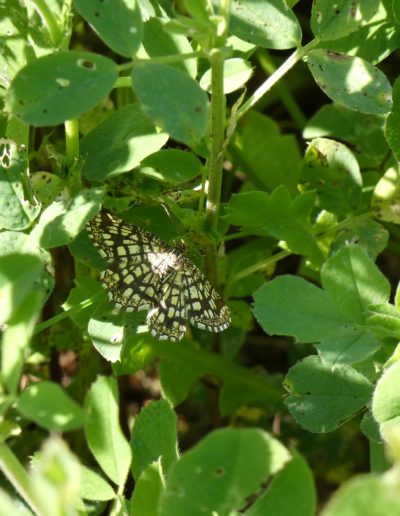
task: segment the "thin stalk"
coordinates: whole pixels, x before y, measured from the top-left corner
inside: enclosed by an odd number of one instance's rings
[[[261,270],[265,269],[271,265],[289,256],[294,253],[287,251],[281,251],[269,257],[264,260],[244,269],[235,275],[230,282],[231,284],[243,278]]]
[[[247,276],[259,271],[264,270],[269,266],[295,253],[289,251],[280,251],[274,255],[265,259],[246,268],[239,272],[231,279],[230,284],[242,279]],[[370,212],[359,215],[350,219],[350,218],[340,222],[335,226],[315,236],[316,240],[321,240],[349,226],[355,222],[366,218],[370,218],[374,215]]]
[[[370,462],[370,472],[381,473],[389,469],[390,465],[385,452],[385,446],[381,443],[376,443],[370,440],[369,442]]]
[[[212,87],[211,104],[211,147],[208,180],[208,193],[206,207],[206,214],[205,227],[207,230],[216,229],[218,222],[222,177],[223,155],[222,151],[225,137],[224,131],[225,125],[225,98],[223,90],[224,53],[221,49],[217,49],[212,54],[210,58],[211,70],[211,83]]]
[[[275,84],[299,61],[311,50],[318,44],[318,40],[314,39],[305,46],[297,49],[268,79],[264,82],[238,110],[236,115],[238,120],[252,108]]]
[[[367,212],[356,216],[352,218],[347,218],[337,224],[333,227],[321,233],[316,235],[317,240],[325,238],[330,235],[334,234],[343,229],[361,220],[374,217],[374,214],[371,212]]]
[[[276,86],[276,90],[283,104],[297,126],[301,130],[305,127],[307,120],[296,101],[293,97],[290,90],[282,80]],[[276,68],[267,51],[263,49],[257,53],[258,60],[263,70],[271,76],[276,72]]]
[[[34,7],[43,21],[50,35],[52,42],[56,46],[62,41],[63,33],[60,27],[59,23],[52,10],[50,9],[45,0],[31,0]]]
[[[67,318],[72,315],[92,305],[96,298],[102,293],[100,292],[96,294],[65,311],[50,318],[43,322],[36,325],[35,329],[33,333],[35,335],[56,324]]]
[[[0,469],[22,498],[32,510],[34,512],[39,515],[43,513],[30,486],[30,480],[27,472],[8,446],[4,442],[0,442]]]
[[[118,65],[119,72],[129,70],[137,64],[146,63],[150,62],[160,64],[172,64],[190,59],[203,57],[203,53],[198,51],[193,51],[193,52],[182,54],[173,54],[165,56],[157,56],[146,59],[140,58],[136,58],[129,62]]]
[[[79,158],[79,134],[78,119],[72,119],[65,122],[65,130],[66,150],[67,166],[69,167],[73,166]]]
[[[119,76],[114,85],[114,88],[132,88],[132,80],[130,76],[121,76],[120,78]]]

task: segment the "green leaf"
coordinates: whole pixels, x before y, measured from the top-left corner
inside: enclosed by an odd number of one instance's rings
[[[365,23],[371,20],[378,10],[380,4],[379,0],[341,0],[337,2],[332,6],[331,0],[316,0],[312,6],[311,26],[314,36],[322,40],[332,40],[341,38],[360,28]]]
[[[324,41],[319,44],[324,48],[327,48],[333,51],[350,55],[355,55],[371,63],[376,64],[380,62],[392,53],[396,49],[400,46],[400,34],[396,26],[394,15],[396,11],[392,4],[392,0],[381,0],[378,5],[378,9],[375,15],[368,19],[362,18],[359,21],[360,28],[341,38],[328,41]],[[361,4],[361,0],[357,0],[357,3]],[[366,5],[371,0],[366,0]],[[363,5],[365,0],[362,0]]]
[[[387,247],[389,236],[388,230],[380,224],[369,218],[358,219],[356,218],[347,225],[343,230],[338,233],[331,247],[331,252],[335,253],[338,249],[351,243],[355,243],[365,251],[371,260],[375,261],[378,255]]]
[[[364,475],[353,478],[347,482],[333,495],[328,504],[321,513],[321,516],[357,516],[361,514],[368,516],[377,516],[383,514],[397,514],[400,504],[400,493],[398,477],[392,475],[393,478],[382,476],[375,474]]]
[[[266,492],[262,493],[252,506],[246,512],[246,516],[264,516],[270,514],[276,516],[286,516],[292,514],[297,514],[303,516],[312,516],[316,514],[316,490],[313,475],[307,463],[301,456],[296,454],[276,475],[272,480]]]
[[[188,516],[198,516],[206,514],[228,514],[239,507],[243,506],[247,498],[258,491],[261,483],[267,481],[270,476],[280,470],[289,458],[289,453],[279,442],[260,430],[252,429],[240,429],[226,428],[212,432],[196,446],[186,453],[173,465],[168,474],[166,484],[166,489],[161,498],[160,511],[160,516]]]
[[[13,253],[11,254],[0,256],[0,304],[1,308],[0,315],[0,325],[2,325],[13,315],[17,315],[17,311],[29,294],[35,283],[39,279],[42,269],[42,264],[40,259],[35,255]]]
[[[347,364],[349,365],[363,361],[373,355],[381,347],[381,343],[376,338],[371,331],[365,329],[352,326],[347,326],[335,335],[330,337],[324,338],[317,346],[318,352],[323,362],[327,365],[334,367],[338,364]]]
[[[84,466],[81,466],[81,479],[80,496],[85,499],[89,500],[104,501],[110,500],[116,497],[113,489],[107,481],[97,473],[90,469]]]
[[[270,196],[268,193],[261,191],[252,191],[232,195],[228,205],[228,217],[230,224],[237,225],[244,227],[255,228],[259,228],[264,224],[266,219],[271,215],[270,204]]]
[[[34,512],[37,514],[49,515],[64,514],[76,515],[76,508],[79,503],[79,493],[81,482],[81,469],[78,460],[67,447],[66,443],[59,438],[53,437],[45,442],[40,452],[35,455],[29,481],[29,492],[34,496],[34,500],[39,502],[38,506],[39,510]]]
[[[182,402],[188,397],[190,390],[198,379],[203,375],[205,371],[203,367],[198,367],[192,362],[189,367],[182,367],[182,364],[180,360],[172,360],[164,359],[161,363],[159,369],[159,375],[163,393],[168,400],[175,406]]]
[[[368,410],[364,415],[362,419],[360,424],[360,428],[364,435],[371,441],[375,443],[382,444],[382,438],[379,431],[379,426],[377,422],[374,418],[370,410]]]
[[[49,430],[66,431],[74,430],[81,427],[83,423],[83,412],[81,407],[72,399],[67,394],[59,385],[51,382],[43,381],[39,383],[32,384],[23,390],[17,402],[17,409],[24,417],[35,422],[42,427]]]
[[[356,158],[346,146],[336,141],[322,138],[317,138],[309,144],[303,161],[300,179],[306,189],[316,190],[319,207],[343,217],[358,207],[361,197],[362,179]]]
[[[159,516],[158,506],[160,498],[164,490],[164,481],[160,462],[155,462],[157,463],[150,464],[141,475],[138,481],[136,481],[130,504],[130,516]]]
[[[2,51],[0,54],[0,67],[1,71],[0,80],[0,84],[7,90],[11,81],[20,68],[26,64],[27,60],[35,58],[32,47],[28,42],[28,19],[26,6],[13,0],[5,0],[0,6],[0,34],[2,34]]]
[[[72,255],[80,262],[89,265],[95,269],[100,270],[105,270],[107,261],[102,257],[97,249],[93,244],[88,234],[87,230],[82,230],[70,244],[68,244],[68,248]]]
[[[272,191],[282,185],[293,195],[298,193],[297,186],[301,162],[301,157],[297,142],[293,135],[281,134],[277,123],[270,118],[253,111],[242,118],[234,135],[229,148],[235,158],[257,189],[262,190]]]
[[[135,421],[131,436],[132,460],[132,470],[134,478],[137,481],[145,470],[154,462],[161,458],[162,470],[165,474],[174,462],[178,459],[177,440],[177,417],[170,405],[165,399],[151,402],[141,410]]]
[[[79,327],[86,330],[90,319],[97,305],[101,302],[106,302],[107,298],[106,292],[96,280],[89,276],[82,276],[84,277],[75,278],[76,287],[71,288],[67,298],[61,307],[65,310],[74,310],[70,316],[71,320]],[[83,309],[79,309],[79,305],[86,300],[95,296],[95,303]]]
[[[171,66],[152,63],[148,63],[133,67],[132,75],[132,84],[145,113],[174,139],[189,145],[199,141],[206,134],[208,119],[208,102],[206,93],[202,90],[197,82],[185,73]]]
[[[31,202],[25,199],[23,179],[27,177],[28,163],[28,158],[27,151],[19,147],[16,143],[11,140],[0,139],[0,228],[11,230],[22,230],[28,228],[39,214],[40,210],[40,204]]]
[[[348,365],[337,365],[333,368],[324,365],[317,356],[308,356],[290,369],[285,380],[285,384],[290,393],[284,401],[291,414],[302,427],[311,432],[327,432],[335,430],[339,425],[351,417],[369,402],[372,394],[373,386],[363,375]]]
[[[58,176],[52,173],[43,171],[35,173],[31,177],[31,184],[33,192],[37,200],[47,206],[52,203],[61,192],[65,186],[65,181]]]
[[[200,160],[193,153],[176,149],[164,149],[147,156],[141,163],[141,172],[147,176],[152,177],[159,178],[164,181],[175,183],[179,183],[188,181],[201,174],[202,164]]]
[[[6,328],[3,333],[1,348],[1,368],[2,378],[9,392],[15,394],[20,383],[23,366],[26,359],[28,346],[34,330],[35,324],[40,315],[40,311],[44,302],[44,296],[40,289],[37,289],[28,291],[26,296],[14,314],[9,320]]]
[[[359,162],[360,167],[378,167],[384,160],[388,152],[388,145],[383,132],[385,119],[382,115],[369,115],[352,111],[342,106],[335,104],[329,104],[323,106],[311,117],[303,131],[303,137],[306,139],[312,139],[320,137],[326,137],[335,139],[350,144],[352,152]]]
[[[144,334],[135,335],[125,340],[120,357],[120,361],[113,364],[113,370],[116,375],[133,374],[142,369],[145,369],[146,366],[153,361],[156,355],[148,342],[153,340],[151,336],[147,332]]]
[[[89,391],[85,399],[85,421],[84,426],[87,442],[90,449],[96,460],[103,470],[112,481],[119,486],[124,485],[129,469],[131,461],[131,452],[130,447],[123,434],[119,425],[117,384],[114,379],[100,376],[91,386]]]
[[[243,59],[239,58],[232,58],[224,61],[224,84],[223,88],[224,94],[228,94],[242,88],[250,78],[253,72],[249,63]],[[201,87],[208,92],[211,93],[211,69],[208,69],[203,75],[200,80]]]
[[[398,162],[400,159],[400,131],[399,127],[400,121],[400,79],[397,79],[394,84],[393,89],[393,104],[392,109],[388,116],[386,120],[385,135],[390,147]]]
[[[371,206],[376,217],[381,220],[387,222],[391,222],[396,224],[400,224],[400,200],[400,165],[396,163],[386,170],[384,174],[375,186],[371,202]]]
[[[168,135],[158,132],[153,124],[143,112],[139,104],[135,103],[126,106],[113,113],[85,136],[81,142],[81,153],[85,161],[81,172],[90,180],[102,180],[129,171],[138,166],[143,159],[152,154],[162,147],[168,139]]]
[[[258,234],[266,234],[272,236],[278,240],[283,240],[293,252],[306,255],[313,263],[320,264],[323,258],[309,224],[310,212],[314,202],[314,195],[307,193],[292,201],[288,192],[284,187],[279,187],[269,195],[264,192],[254,191],[237,194],[233,194],[227,207],[227,218],[231,224],[243,226]]]
[[[390,285],[387,279],[370,259],[364,250],[356,245],[350,245],[340,249],[336,254],[328,259],[324,264],[321,271],[321,282],[328,295],[344,315],[361,324],[365,324],[369,305],[384,303],[388,300],[390,292]]]
[[[79,12],[90,24],[107,46],[117,53],[125,57],[130,58],[134,55],[140,46],[142,34],[142,24],[140,11],[138,2],[130,0],[115,0],[111,3],[107,2],[98,2],[98,0],[74,0],[74,4]]]
[[[364,113],[382,115],[390,111],[392,103],[391,94],[391,86],[385,75],[377,68],[368,62],[360,58],[325,50],[319,49],[311,51],[308,55],[308,65],[317,83],[330,98],[350,109]]]
[[[375,419],[381,426],[381,432],[383,432],[391,425],[400,423],[400,402],[398,394],[398,387],[400,379],[400,362],[396,360],[383,374],[377,383],[372,404],[372,413]]]
[[[13,231],[0,231],[0,256],[14,253],[21,254],[25,254],[25,245],[27,242],[28,237],[25,233]]]
[[[317,244],[315,236],[312,231],[308,220],[304,220],[304,216],[309,219],[311,208],[314,203],[314,195],[305,194],[306,199],[304,205],[301,198],[291,201],[290,196],[283,186],[273,191],[270,197],[270,214],[264,222],[263,228],[270,235],[279,240],[284,240],[290,250],[296,253],[305,255],[313,264],[318,265],[322,262],[323,256]],[[313,202],[310,207],[310,199]]]
[[[124,340],[128,338],[136,329],[134,324],[132,331],[131,323],[136,323],[140,320],[140,315],[115,310],[111,312],[109,301],[104,304],[100,304],[90,319],[88,327],[88,333],[96,350],[108,361],[112,363],[119,361]]]
[[[195,376],[213,376],[219,378],[223,386],[220,401],[220,411],[223,416],[230,414],[242,406],[256,403],[261,404],[267,403],[269,409],[280,404],[282,397],[281,386],[271,378],[266,376],[258,376],[235,363],[215,354],[193,347],[193,342],[189,341],[171,342],[166,347],[164,342],[153,339],[149,344],[153,350],[154,354],[161,358],[160,377],[164,396],[174,405],[182,402],[186,396]],[[163,370],[164,366],[169,370],[168,383],[164,383],[166,374]]]
[[[368,327],[379,337],[386,337],[388,336],[393,338],[400,339],[400,312],[398,307],[388,303],[385,303],[380,305],[372,305],[369,307],[367,323]]]
[[[104,56],[86,52],[70,52],[61,52],[36,59],[18,72],[13,81],[6,98],[6,104],[9,111],[27,123],[38,126],[56,125],[76,117],[93,107],[107,95],[113,86],[118,76],[118,71],[115,63]]]
[[[193,53],[193,49],[186,35],[182,34],[175,34],[168,30],[163,20],[154,16],[148,19],[144,25],[143,46],[149,57],[159,57],[172,55]],[[189,58],[182,61],[178,60],[171,65],[188,74],[195,79],[197,74],[197,60],[194,58]]]
[[[255,2],[251,0],[233,0],[231,5],[230,22],[229,28],[231,33],[244,40],[264,48],[279,49],[288,49],[298,46],[301,40],[301,28],[294,14],[288,7],[284,0],[271,0],[267,3],[263,2]]]
[[[35,227],[31,234],[32,241],[40,243],[43,248],[47,249],[64,245],[72,242],[77,235],[84,229],[87,222],[98,212],[104,193],[102,187],[83,190],[74,197],[65,201],[54,202],[44,210],[37,225]]]
[[[301,342],[308,342],[313,343],[337,334],[349,321],[345,316],[341,314],[329,297],[326,292],[300,277],[284,275],[276,278],[264,285],[254,293],[254,306],[253,313],[264,330],[269,334],[290,335],[296,338]]]

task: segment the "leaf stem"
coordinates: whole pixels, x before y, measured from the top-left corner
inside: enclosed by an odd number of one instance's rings
[[[241,279],[254,273],[265,269],[271,265],[293,254],[295,254],[290,251],[283,250],[274,255],[254,264],[253,265],[242,270],[232,277],[229,283],[230,285]],[[315,236],[318,241],[345,228],[357,221],[373,217],[373,212],[367,212],[352,218],[345,219],[333,227]]]
[[[251,266],[246,268],[239,272],[231,279],[230,284],[231,284],[243,278],[261,270],[265,269],[271,265],[293,254],[292,252],[288,251],[281,251]]]
[[[49,7],[45,0],[31,0],[36,10],[43,21],[48,30],[51,39],[54,45],[57,46],[59,45],[62,39],[63,34],[58,22],[58,21],[53,12]]]
[[[153,339],[149,345],[157,356],[162,360],[173,361],[176,363],[189,364],[193,371],[198,372],[198,377],[202,376],[209,375],[220,379],[225,386],[234,385],[238,392],[247,392],[254,401],[259,400],[266,405],[271,412],[281,405],[284,393],[281,384],[272,376],[259,376],[232,361],[227,361],[226,358],[199,348],[194,348],[184,340],[179,342],[170,342],[171,345],[165,346],[162,341]],[[170,399],[174,404],[182,400]]]
[[[385,452],[385,446],[381,443],[376,443],[370,440],[369,442],[370,468],[370,472],[381,473],[389,469],[390,465]]]
[[[78,120],[76,119],[66,120],[65,125],[66,154],[67,166],[70,167],[75,164],[79,157],[79,133]]]
[[[22,498],[36,514],[43,514],[34,493],[31,488],[29,477],[27,472],[8,446],[4,442],[0,442],[0,469]]]
[[[206,211],[205,230],[217,229],[220,200],[222,177],[223,156],[222,151],[225,137],[224,133],[225,123],[225,98],[223,90],[224,52],[220,49],[215,49],[210,57],[211,71],[212,78],[211,81],[212,88],[211,103],[211,147],[208,178],[208,192],[206,206]]]
[[[93,304],[96,299],[103,292],[98,292],[89,298],[81,302],[67,310],[58,314],[43,322],[36,325],[35,329],[33,333],[35,335],[56,324],[60,322],[70,316],[88,307]]]
[[[290,90],[284,82],[280,81],[276,86],[276,91],[286,109],[295,123],[297,127],[301,130],[305,127],[307,120],[293,96]],[[257,52],[257,58],[263,70],[271,76],[276,72],[276,68],[270,55],[264,48]]]
[[[236,116],[238,120],[252,108],[275,84],[299,61],[311,50],[318,44],[318,39],[314,39],[303,47],[297,48],[282,65],[262,84],[238,110]]]
[[[203,53],[198,51],[182,54],[174,54],[163,56],[157,56],[145,59],[141,58],[136,58],[129,62],[118,65],[119,72],[129,70],[137,64],[146,63],[169,64],[173,64],[190,59],[204,57]]]

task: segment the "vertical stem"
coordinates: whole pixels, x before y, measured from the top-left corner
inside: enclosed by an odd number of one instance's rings
[[[68,189],[71,195],[76,195],[81,189],[81,168],[79,165],[79,136],[78,119],[72,119],[65,122],[65,134],[66,156],[66,160],[68,171]]]
[[[221,49],[215,49],[210,58],[212,81],[211,110],[211,152],[210,154],[208,194],[206,206],[206,218],[205,225],[206,229],[216,229],[218,221],[218,217],[221,191],[223,155],[222,152],[225,135],[224,133],[225,123],[225,98],[223,90],[224,54]]]
[[[79,136],[78,119],[72,119],[65,122],[65,130],[66,150],[67,166],[70,167],[74,165],[79,156]]]
[[[213,230],[217,229],[222,179],[222,173],[223,155],[222,151],[224,142],[225,110],[225,99],[223,91],[223,78],[224,56],[221,49],[215,49],[210,58],[212,81],[211,108],[211,146],[208,176],[208,192],[206,206],[205,230]],[[218,285],[217,270],[216,250],[214,245],[209,245],[205,250],[205,266],[209,280],[216,286]]]
[[[376,443],[372,441],[369,441],[370,459],[370,472],[377,472],[381,473],[389,469],[390,464],[386,456],[385,451],[384,445],[380,443]]]

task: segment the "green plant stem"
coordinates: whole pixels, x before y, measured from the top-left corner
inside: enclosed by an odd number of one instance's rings
[[[75,164],[79,157],[79,134],[78,119],[72,119],[65,122],[65,132],[66,150],[67,166],[70,167]]]
[[[280,251],[274,255],[254,264],[251,266],[244,269],[231,278],[230,285],[241,279],[254,273],[265,269],[271,265],[295,253],[289,251]],[[368,212],[352,218],[345,219],[332,228],[329,229],[317,235],[315,239],[320,240],[338,232],[354,223],[354,222],[373,217],[373,212]]]
[[[373,212],[367,212],[351,218],[347,218],[337,224],[333,227],[321,233],[316,235],[316,239],[322,239],[326,237],[336,233],[341,230],[355,223],[368,218],[373,218],[374,216]]]
[[[236,116],[238,120],[252,108],[275,84],[299,61],[305,57],[309,51],[313,49],[318,44],[318,40],[314,39],[305,46],[299,48],[268,78],[238,110]]]
[[[276,86],[276,90],[283,104],[300,130],[304,128],[307,122],[307,118],[304,115],[299,106],[293,97],[290,90],[282,80]],[[276,72],[276,68],[269,54],[266,50],[262,49],[257,54],[259,62],[264,71],[271,76]]]
[[[37,514],[42,514],[40,506],[30,486],[30,480],[27,472],[10,449],[4,442],[0,442],[0,469],[22,498],[32,510]]]
[[[286,251],[281,251],[269,257],[264,260],[244,269],[235,275],[230,282],[231,284],[243,278],[261,270],[265,269],[271,265],[293,254],[292,252]]]
[[[180,363],[190,364],[194,371],[200,371],[199,375],[203,376],[206,374],[220,379],[223,384],[228,385],[228,384],[235,385],[239,392],[251,392],[254,396],[254,400],[259,400],[266,405],[271,413],[282,404],[283,396],[284,393],[281,385],[274,377],[268,376],[257,375],[253,372],[232,361],[227,361],[226,358],[199,348],[193,348],[184,341],[178,342],[169,342],[167,347],[163,341],[154,339],[149,344],[154,352],[161,360],[176,361]]]
[[[43,322],[36,325],[35,329],[33,333],[35,335],[56,324],[69,317],[73,314],[79,312],[84,309],[92,305],[95,300],[103,292],[98,292],[98,293],[85,300],[65,311],[50,318]]]
[[[222,179],[223,152],[222,154],[225,135],[224,136],[225,120],[225,98],[223,90],[224,52],[220,49],[213,52],[210,58],[212,80],[211,81],[212,88],[211,103],[211,147],[208,178],[208,192],[206,206],[206,211],[205,230],[217,229],[220,200]]]
[[[114,88],[132,88],[132,80],[130,76],[122,76],[117,79],[114,85]]]
[[[52,41],[55,46],[58,46],[62,39],[63,34],[57,19],[52,11],[47,4],[45,0],[31,0],[32,3],[45,24],[50,35]]]
[[[376,443],[372,441],[369,441],[370,461],[370,472],[381,473],[390,468],[390,464],[386,456],[385,449],[384,445],[380,443]]]
[[[121,71],[131,70],[130,69],[137,64],[146,63],[168,64],[172,64],[190,59],[203,57],[203,53],[198,51],[188,53],[184,54],[173,54],[165,56],[157,56],[146,59],[135,58],[135,59],[127,63],[124,63],[118,66],[118,70]]]

